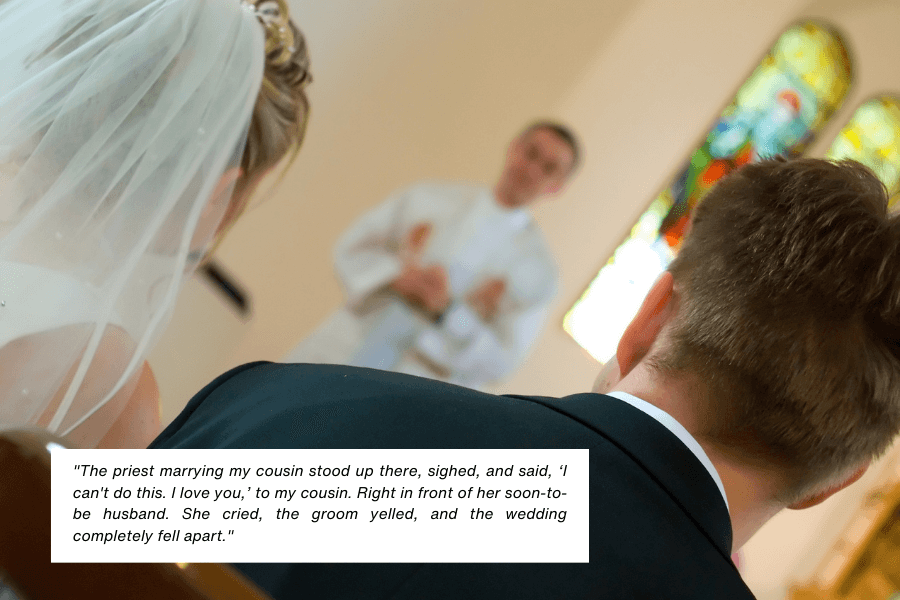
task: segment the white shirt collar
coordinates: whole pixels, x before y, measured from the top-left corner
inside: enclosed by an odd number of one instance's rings
[[[531,222],[531,214],[527,209],[519,207],[517,208],[511,208],[501,205],[492,191],[486,190],[488,193],[487,198],[489,198],[488,203],[490,218],[508,227],[510,231],[515,232],[523,228]]]
[[[622,391],[612,391],[605,394],[627,403],[651,417],[672,432],[700,461],[712,477],[722,496],[728,509],[728,502],[722,481],[714,466],[703,449],[693,436],[673,417],[659,408],[641,399]]]

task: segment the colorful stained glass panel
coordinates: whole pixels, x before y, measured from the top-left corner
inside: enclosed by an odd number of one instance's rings
[[[829,27],[814,22],[805,22],[793,26],[783,33],[723,111],[715,124],[668,187],[659,194],[581,297],[565,316],[563,328],[598,361],[605,362],[613,355],[620,336],[638,308],[643,297],[677,252],[694,208],[716,181],[742,164],[778,154],[791,156],[800,154],[844,100],[852,78],[851,62],[840,36]]]

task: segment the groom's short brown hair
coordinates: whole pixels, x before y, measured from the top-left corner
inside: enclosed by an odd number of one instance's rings
[[[888,214],[886,188],[868,168],[851,160],[837,163],[814,159],[773,159],[743,167],[716,185],[697,207],[684,247],[669,268],[673,275],[679,309],[666,344],[654,361],[657,367],[673,373],[691,373],[701,384],[706,419],[702,434],[718,446],[751,459],[782,465],[786,480],[783,497],[789,501],[846,474],[849,470],[885,451],[900,427],[900,216]]]

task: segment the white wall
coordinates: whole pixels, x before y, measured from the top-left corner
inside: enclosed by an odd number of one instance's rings
[[[331,269],[330,247],[350,221],[393,189],[425,177],[491,182],[498,172],[507,141],[521,125],[536,116],[562,117],[580,133],[587,151],[581,174],[562,196],[535,209],[562,268],[562,288],[547,327],[522,371],[498,389],[518,393],[559,395],[587,391],[599,366],[561,330],[562,317],[656,193],[664,186],[783,29],[799,18],[820,16],[844,33],[856,66],[856,85],[811,152],[820,156],[841,125],[869,94],[900,89],[900,49],[895,30],[900,18],[900,0],[858,2],[785,0],[746,2],[699,0],[617,0],[513,1],[335,0],[325,3],[294,3],[296,19],[307,34],[313,59],[312,120],[304,149],[276,196],[246,216],[222,247],[217,259],[252,292],[254,318],[243,323],[201,282],[192,282],[180,300],[172,326],[150,358],[164,396],[164,421],[170,420],[193,393],[227,368],[252,360],[276,360],[341,303],[341,294]],[[746,578],[761,599],[782,598],[786,583],[810,572],[828,545],[818,543],[817,527],[833,536],[871,480],[864,480],[855,492],[839,496],[812,512],[780,515],[746,547]]]

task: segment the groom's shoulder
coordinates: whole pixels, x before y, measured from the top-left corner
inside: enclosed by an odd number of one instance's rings
[[[204,405],[204,410],[225,410],[243,412],[257,411],[261,407],[279,411],[297,413],[327,405],[334,414],[364,402],[371,410],[386,411],[396,410],[409,411],[443,410],[447,406],[468,406],[471,411],[484,404],[502,401],[502,397],[431,379],[376,369],[330,364],[256,362],[240,366],[218,377],[192,399],[187,409]]]
[[[287,363],[255,362],[232,370],[220,377],[220,384],[242,387],[262,393],[276,392],[282,389],[337,396],[345,395],[353,391],[363,395],[373,395],[387,393],[398,398],[409,395],[462,396],[497,397],[489,394],[447,383],[416,376],[375,369],[333,364]]]
[[[464,442],[477,439],[481,445],[497,440],[497,431],[510,423],[517,423],[519,431],[529,430],[526,439],[533,440],[543,426],[541,415],[547,411],[541,405],[521,399],[489,394],[439,381],[379,370],[328,364],[287,364],[260,362],[238,367],[222,375],[197,394],[151,447],[384,447],[386,435],[396,447],[466,447]],[[513,447],[525,443],[520,440]]]

